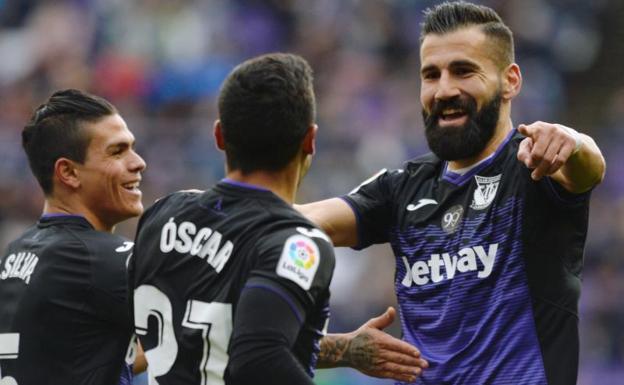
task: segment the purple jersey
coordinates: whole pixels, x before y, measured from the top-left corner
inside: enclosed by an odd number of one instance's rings
[[[448,172],[446,163],[430,154],[407,163],[404,170],[385,171],[343,199],[352,206],[358,219],[359,248],[375,243],[390,242],[396,258],[395,287],[400,308],[404,339],[418,347],[430,365],[416,384],[530,384],[571,385],[576,383],[578,360],[578,307],[583,250],[587,228],[589,194],[575,195],[568,193],[549,178],[534,183],[527,168],[517,160],[516,155],[522,137],[513,130],[493,156],[462,175]]]

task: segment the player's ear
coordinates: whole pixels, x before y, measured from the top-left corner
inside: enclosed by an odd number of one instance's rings
[[[315,147],[316,135],[319,127],[315,124],[311,124],[309,127],[303,140],[302,146],[303,152],[307,155],[315,155]]]
[[[217,119],[214,123],[213,129],[216,145],[219,150],[224,151],[225,151],[225,146],[221,123],[219,119]]]
[[[57,159],[54,165],[54,174],[56,178],[62,185],[67,186],[71,188],[76,189],[80,186],[81,182],[79,176],[79,171],[76,166],[75,162],[69,159],[61,157],[62,158]]]
[[[506,67],[507,68],[503,71],[502,86],[502,95],[503,99],[508,100],[512,99],[519,94],[522,84],[522,77],[521,72],[519,67],[516,63],[512,63]]]

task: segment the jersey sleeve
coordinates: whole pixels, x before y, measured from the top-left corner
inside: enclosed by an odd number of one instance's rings
[[[347,195],[340,197],[347,202],[354,212],[357,220],[357,226],[358,242],[355,249],[362,249],[371,245],[388,242],[388,238],[389,228],[392,222],[394,194],[393,193],[397,184],[400,183],[401,178],[404,174],[402,170],[389,170],[383,169],[372,177],[365,181],[357,188]]]
[[[240,384],[257,384],[259,379],[275,385],[296,383],[301,384],[314,384],[293,351],[293,347],[301,331],[308,313],[326,301],[335,263],[333,248],[327,236],[318,229],[301,227],[278,231],[262,238],[258,243],[257,261],[244,287],[236,309],[231,346],[228,374],[233,382]]]
[[[550,201],[554,204],[560,207],[573,208],[581,207],[588,204],[592,190],[578,194],[572,193],[568,191],[551,177],[545,177],[540,180],[540,187]]]
[[[332,244],[326,234],[315,228],[298,226],[278,231],[267,235],[260,239],[257,246],[258,250],[258,257],[256,263],[250,274],[246,287],[260,286],[273,291],[293,302],[293,308],[297,309],[301,318],[305,318],[305,309],[318,303],[327,295],[335,264],[335,258]]]
[[[532,169],[528,168],[518,161],[516,161],[516,167],[520,169],[518,176],[528,184],[528,194],[533,196],[529,196],[529,199],[545,199],[554,209],[570,209],[574,210],[578,209],[583,210],[588,206],[593,188],[586,192],[578,194],[574,193],[568,191],[550,176],[546,176],[535,182],[531,177]],[[514,148],[516,152],[519,144],[525,137],[520,134],[516,134],[518,135],[514,138],[517,142]]]
[[[259,286],[250,285],[244,289],[238,302],[231,342],[230,354],[226,376],[227,382],[242,385],[257,385],[261,384],[282,385],[298,384],[305,385],[315,384],[293,353],[292,347],[301,329],[301,321],[292,309],[292,304],[283,296]]]

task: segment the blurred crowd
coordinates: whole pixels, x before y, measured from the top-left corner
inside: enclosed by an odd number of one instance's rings
[[[380,168],[400,167],[403,161],[426,151],[419,98],[419,29],[423,9],[438,2],[425,0],[53,0],[0,0],[0,195],[0,246],[4,247],[9,240],[38,218],[42,208],[42,196],[29,170],[21,148],[21,130],[34,108],[58,88],[80,88],[106,97],[118,107],[136,137],[138,150],[148,163],[142,185],[146,206],[159,196],[175,190],[206,187],[223,177],[223,157],[212,142],[212,124],[216,116],[216,96],[221,82],[235,64],[256,54],[273,51],[297,52],[308,59],[314,69],[320,131],[317,157],[297,199],[300,203],[346,193]],[[593,136],[606,155],[608,170],[605,182],[594,191],[587,245],[581,311],[582,350],[580,384],[624,384],[624,256],[624,141],[624,80],[620,73],[624,65],[624,2],[617,0],[492,0],[479,2],[495,8],[514,31],[517,61],[523,72],[523,91],[512,105],[515,125],[539,120],[563,123]],[[330,331],[349,331],[393,303],[394,261],[388,247],[378,246],[361,253],[339,248],[337,269],[333,285]],[[318,384],[380,384],[389,382],[362,377],[349,370],[333,371],[319,371]],[[132,238],[136,220],[118,227],[119,232]]]

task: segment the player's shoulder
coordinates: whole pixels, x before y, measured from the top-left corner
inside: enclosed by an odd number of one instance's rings
[[[207,191],[203,190],[197,189],[186,189],[184,190],[179,190],[169,194],[164,198],[170,201],[179,201],[192,200],[196,199]],[[161,200],[159,199],[157,202]]]
[[[133,243],[126,238],[112,233],[96,230],[88,226],[65,226],[57,227],[62,231],[49,232],[45,235],[35,233],[24,245],[38,253],[39,258],[54,263],[61,263],[73,272],[81,280],[85,279],[93,283],[97,276],[125,275],[126,261],[132,250]]]
[[[312,286],[325,287],[329,284],[335,265],[335,258],[333,245],[329,237],[321,230],[314,226],[302,224],[298,226],[288,226],[273,232],[262,239],[259,245],[260,265],[273,266],[271,270],[278,276],[284,279],[292,281],[306,291],[310,290]]]
[[[48,255],[55,254],[77,260],[87,260],[89,256],[108,255],[113,254],[116,249],[125,249],[129,250],[128,244],[132,244],[129,240],[121,236],[108,232],[100,231],[96,230],[84,220],[81,221],[77,219],[66,223],[57,223],[49,227],[40,225],[30,228],[19,238],[12,244],[12,248],[23,245],[27,247],[36,249],[43,255]],[[55,229],[50,232],[50,228]]]
[[[408,174],[413,174],[418,172],[424,169],[436,169],[442,165],[443,163],[434,153],[430,152],[409,160],[404,163],[403,168]]]
[[[428,153],[408,160],[403,163],[402,168],[388,169],[385,168],[379,171],[363,183],[362,185],[367,184],[371,181],[378,179],[393,185],[400,183],[402,181],[429,171],[437,170],[443,163],[434,153]]]
[[[320,257],[334,259],[334,253],[333,244],[330,238],[326,233],[297,212],[293,216],[281,221],[276,221],[276,226],[272,226],[267,229],[263,236],[259,238],[259,250],[261,253],[265,250],[282,250],[281,255],[283,259],[286,254],[292,254],[291,257],[305,250],[313,255]]]
[[[426,178],[438,172],[442,164],[439,158],[432,153],[428,153],[419,157],[405,161],[402,168],[390,169],[382,169],[364,181],[357,187],[350,192],[347,196],[351,196],[359,192],[363,189],[369,192],[373,191],[377,191],[381,196],[385,196],[394,192],[403,190],[401,189],[411,184],[415,178]]]
[[[180,190],[166,195],[158,199],[144,212],[143,216],[147,216],[152,215],[156,212],[166,209],[170,208],[175,209],[176,206],[187,204],[200,198],[206,191],[195,189],[190,189],[188,190]]]
[[[301,213],[288,204],[282,205],[271,205],[266,207],[269,224],[265,231],[273,232],[281,237],[285,237],[292,235],[302,234],[311,237],[320,239],[332,244],[330,237],[327,234]]]
[[[83,234],[83,239],[87,252],[84,258],[88,260],[88,276],[89,282],[92,287],[104,292],[112,298],[117,298],[117,300],[124,300],[125,292],[127,287],[126,276],[128,260],[132,254],[134,243],[126,238],[115,234],[93,230]]]
[[[261,220],[260,226],[262,235],[258,238],[266,244],[283,244],[288,239],[292,237],[298,238],[305,237],[312,239],[316,242],[332,248],[333,244],[329,236],[312,222],[302,214],[291,206],[286,204],[277,204],[266,207],[266,217]]]
[[[190,206],[198,202],[205,192],[201,190],[181,190],[166,195],[156,200],[151,206],[147,208],[139,219],[138,228],[139,230],[143,230],[146,225],[155,221],[158,222],[160,218],[173,216],[177,216],[183,209],[189,209]]]
[[[304,220],[299,222],[292,222],[278,230],[272,231],[272,237],[278,240],[284,241],[292,237],[300,238],[304,237],[312,239],[316,242],[333,248],[333,244],[329,236],[322,230],[310,223],[306,223]]]
[[[121,270],[125,270],[126,263],[128,258],[132,252],[134,244],[131,240],[119,235],[111,233],[93,230],[82,234],[82,240],[86,248],[91,259],[91,264],[96,271],[102,269],[108,270],[112,269],[116,271]]]
[[[8,242],[6,250],[10,252],[11,250],[18,249],[29,239],[33,239],[40,230],[36,225],[32,225],[22,232],[18,237],[13,239],[9,242]]]
[[[127,252],[127,251],[131,250],[133,243],[128,239],[120,235],[108,232],[93,230],[87,231],[80,234],[81,239],[89,249],[95,253]]]

